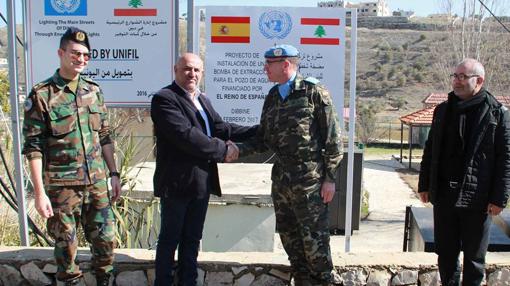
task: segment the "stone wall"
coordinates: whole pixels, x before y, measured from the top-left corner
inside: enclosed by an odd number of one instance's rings
[[[342,285],[358,285],[383,286],[392,285],[421,285],[426,286],[439,285],[439,277],[435,263],[436,259],[435,254],[419,252],[401,253],[343,253],[333,255],[334,264]],[[290,285],[291,276],[286,256],[273,253],[252,253],[248,252],[236,253],[227,252],[225,253],[201,253],[199,257],[199,274],[198,285],[275,285]],[[1,247],[0,252],[0,286],[21,285],[52,285],[56,268],[52,258],[53,253],[51,248],[29,248]],[[134,285],[138,286],[147,285],[153,285],[154,273],[154,251],[138,249],[118,249],[116,253],[116,270],[115,285],[123,286]],[[507,285],[510,280],[510,256],[506,253],[489,253],[487,260],[487,278],[484,285]],[[95,285],[95,280],[90,271],[89,255],[87,249],[80,249],[78,259],[81,268],[85,273],[82,285]]]

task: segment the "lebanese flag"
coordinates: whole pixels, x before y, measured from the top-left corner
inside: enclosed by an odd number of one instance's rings
[[[226,16],[211,16],[211,43],[250,43],[250,17]]]
[[[337,38],[328,37],[328,29],[330,34],[334,33],[330,31],[337,31],[340,25],[340,19],[336,18],[301,18],[301,25],[304,25],[306,27],[313,27],[313,34],[315,37],[300,37],[300,43],[304,45],[340,45],[340,39],[336,37]]]
[[[112,12],[114,12],[114,16],[157,16],[157,9],[153,8],[117,8]]]

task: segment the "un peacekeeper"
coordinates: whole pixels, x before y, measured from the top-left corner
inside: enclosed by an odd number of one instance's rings
[[[240,146],[240,155],[244,156],[254,152],[263,152],[269,149],[277,155],[272,171],[272,196],[276,217],[276,227],[291,264],[295,285],[333,285],[340,282],[333,268],[329,244],[330,240],[328,224],[328,203],[334,198],[336,171],[342,157],[342,147],[337,115],[328,91],[314,78],[304,78],[298,73],[299,53],[295,47],[288,45],[279,45],[271,48],[266,52],[264,69],[270,82],[278,83],[269,92],[265,99],[262,112],[260,125],[254,139]]]
[[[58,53],[60,60],[60,68],[49,78],[34,86],[25,103],[25,110],[23,132],[25,140],[22,152],[28,160],[35,197],[35,206],[38,212],[43,218],[47,218],[47,230],[55,241],[54,255],[58,266],[57,279],[67,285],[75,285],[80,283],[82,273],[76,263],[78,240],[76,235],[78,224],[82,225],[87,241],[91,244],[92,262],[98,285],[108,285],[113,270],[114,229],[114,219],[107,187],[106,165],[110,172],[112,191],[111,201],[115,201],[119,196],[121,191],[118,172],[114,160],[114,149],[107,120],[107,112],[102,92],[98,84],[80,74],[86,67],[90,58],[90,47],[87,33],[77,28],[71,27],[61,37]]]

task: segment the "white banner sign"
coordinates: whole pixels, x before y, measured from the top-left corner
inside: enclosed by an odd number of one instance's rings
[[[60,65],[57,53],[60,38],[69,26],[81,28],[88,33],[91,47],[91,59],[87,69],[82,73],[100,84],[104,91],[106,104],[118,106],[142,106],[150,104],[150,94],[169,84],[173,80],[174,38],[174,9],[173,1],[145,0],[72,0],[68,1],[52,0],[28,0],[26,5],[28,45],[28,54],[27,71],[29,75],[28,87],[30,88],[37,83],[50,77]]]
[[[229,7],[209,6],[204,7],[206,14],[206,73],[205,90],[219,114],[226,121],[243,125],[253,125],[259,123],[264,98],[274,83],[269,83],[264,72],[264,51],[276,44],[292,44],[300,51],[300,73],[306,77],[312,76],[320,80],[330,91],[340,117],[344,113],[339,111],[343,106],[345,49],[345,9],[273,7]]]

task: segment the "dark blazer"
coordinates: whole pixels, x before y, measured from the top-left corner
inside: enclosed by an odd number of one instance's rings
[[[156,140],[156,168],[153,180],[155,196],[204,197],[208,192],[221,197],[221,192],[218,175],[217,162],[223,162],[226,155],[227,146],[224,140],[241,141],[253,136],[256,132],[257,126],[249,127],[241,126],[224,122],[221,117],[214,109],[205,94],[199,94],[199,100],[208,118],[211,133],[211,137],[207,136],[205,122],[197,109],[189,97],[174,81],[172,84],[160,90],[153,96],[151,104],[151,115],[154,125]]]
[[[486,99],[479,109],[475,120],[476,124],[473,129],[471,138],[468,143],[464,165],[459,197],[455,206],[473,209],[486,209],[488,202],[505,208],[510,192],[510,115],[507,109],[500,104],[490,93],[483,89],[478,94],[486,94]],[[422,157],[418,188],[418,192],[429,192],[429,198],[432,204],[437,203],[439,160],[444,132],[444,128],[448,102],[443,102],[435,108],[432,124]],[[449,98],[455,95],[450,93]]]

